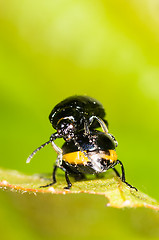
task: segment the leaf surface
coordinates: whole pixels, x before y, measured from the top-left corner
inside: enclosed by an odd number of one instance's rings
[[[154,209],[159,211],[159,203],[155,200],[140,191],[135,190],[130,188],[117,177],[111,174],[113,173],[107,174],[107,178],[95,179],[89,179],[81,181],[76,181],[76,182],[71,179],[73,184],[71,190],[65,190],[63,189],[66,185],[65,179],[63,175],[58,175],[56,184],[50,187],[46,188],[38,188],[41,186],[48,184],[51,180],[49,177],[48,179],[43,175],[42,177],[38,174],[34,175],[27,175],[14,170],[8,170],[0,169],[0,188],[4,190],[17,191],[23,193],[32,193],[37,194],[35,193],[52,194],[80,194],[84,193],[91,194],[102,195],[106,197],[108,201],[107,206],[118,208],[122,208],[127,207],[131,208],[142,207]]]

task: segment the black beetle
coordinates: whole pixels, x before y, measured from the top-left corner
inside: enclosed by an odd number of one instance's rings
[[[68,98],[67,98],[55,106],[49,115],[49,119],[53,127],[58,131],[51,135],[50,140],[42,145],[38,148],[31,154],[27,160],[27,164],[31,159],[35,153],[48,144],[51,143],[54,149],[58,155],[54,168],[53,173],[53,180],[50,184],[40,187],[47,187],[53,185],[56,181],[56,176],[55,176],[57,168],[61,168],[65,172],[65,176],[67,184],[67,188],[66,186],[65,189],[69,189],[72,185],[69,179],[68,174],[72,175],[76,178],[84,178],[85,174],[92,174],[101,173],[106,171],[111,168],[114,170],[118,177],[120,177],[119,172],[114,168],[116,164],[120,164],[122,172],[121,180],[127,184],[128,186],[137,190],[137,189],[125,181],[125,173],[123,165],[121,161],[117,159],[117,155],[115,149],[117,145],[117,142],[113,136],[109,133],[107,128],[108,124],[104,118],[105,116],[105,112],[103,107],[100,102],[92,98],[85,96],[73,96]],[[54,142],[57,138],[63,138],[65,142],[62,148],[58,147]],[[101,127],[103,131],[97,131],[96,128]]]
[[[103,107],[100,102],[90,97],[82,96],[73,96],[68,98],[67,98],[55,106],[51,112],[49,116],[49,119],[54,129],[56,129],[58,133],[58,137],[63,137],[64,139],[68,139],[74,136],[75,133],[80,130],[84,129],[86,135],[89,134],[89,130],[94,129],[100,126],[100,123],[103,127],[105,131],[107,131],[105,125],[105,124],[108,125],[107,121],[103,119],[105,116],[105,112]]]

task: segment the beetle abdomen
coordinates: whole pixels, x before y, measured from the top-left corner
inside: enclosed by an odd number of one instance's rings
[[[115,151],[116,150],[109,150],[106,152],[102,151],[84,152],[78,151],[65,154],[64,154],[62,159],[63,161],[62,165],[68,170],[68,172],[90,173],[91,174],[96,172],[97,173],[103,172],[106,171],[110,164],[111,164],[117,161],[117,155]]]

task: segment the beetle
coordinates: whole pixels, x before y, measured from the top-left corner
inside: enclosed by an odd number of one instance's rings
[[[56,174],[57,168],[62,169],[65,173],[65,177],[67,184],[66,189],[70,189],[72,185],[68,175],[73,175],[77,179],[85,177],[85,174],[96,174],[105,172],[109,169],[113,169],[118,177],[121,176],[115,168],[116,164],[120,164],[122,173],[121,180],[125,183],[131,188],[134,188],[137,192],[137,189],[128,183],[125,179],[125,172],[124,167],[122,163],[117,157],[116,150],[115,150],[118,144],[114,136],[108,132],[108,123],[105,119],[105,111],[101,103],[94,99],[90,97],[84,96],[73,96],[68,98],[67,98],[55,106],[49,115],[49,119],[52,125],[56,132],[52,134],[49,141],[43,144],[38,148],[28,157],[27,162],[28,164],[32,157],[42,148],[50,143],[54,149],[57,153],[57,158],[56,163],[53,170],[52,179],[51,183],[41,187],[48,187],[56,183]],[[54,141],[58,138],[62,138],[66,141],[61,148],[57,146]],[[98,127],[102,127],[102,131],[97,130]]]
[[[101,103],[94,99],[90,97],[84,96],[73,96],[67,98],[55,106],[51,112],[49,116],[49,119],[54,129],[56,129],[58,133],[58,137],[62,137],[66,140],[70,138],[71,137],[73,137],[76,132],[83,129],[85,130],[85,134],[88,135],[89,133],[89,129],[94,129],[98,127],[101,125],[104,131],[107,131],[106,128],[108,125],[107,121],[104,118],[106,114],[104,109]]]

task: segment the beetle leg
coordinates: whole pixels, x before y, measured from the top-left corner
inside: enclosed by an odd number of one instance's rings
[[[116,148],[118,146],[118,142],[117,141],[113,135],[109,133],[107,133],[113,140],[114,141]]]
[[[125,172],[124,167],[121,161],[120,160],[116,160],[118,161],[115,163],[120,164],[122,172],[122,177],[121,178],[122,182],[126,183],[129,187],[132,188],[134,188],[137,192],[138,190],[138,189],[134,187],[127,182],[126,182],[125,177]]]
[[[42,186],[38,187],[40,188],[47,187],[51,186],[56,183],[56,173],[57,167],[55,164],[52,175],[53,181],[49,184]]]
[[[56,162],[57,166],[60,167],[58,166],[62,165],[62,149],[55,144],[54,141],[51,141],[51,144],[54,150],[57,152],[58,156]]]
[[[114,172],[115,172],[118,177],[120,177],[120,175],[118,171],[114,168],[112,168]]]
[[[100,118],[96,116],[94,116],[90,117],[89,121],[90,119],[90,124],[92,124],[93,120],[96,119],[99,123],[103,131],[107,134],[108,133],[108,129],[104,121]]]
[[[55,144],[54,141],[51,141],[51,144],[53,148],[57,153],[57,154],[61,155],[59,154],[62,154],[62,149]]]
[[[57,183],[56,182],[56,176],[57,166],[55,164],[53,171],[52,178],[53,176],[53,184]]]
[[[89,159],[92,164],[94,168],[95,169],[97,169],[95,170],[100,172],[101,168],[100,170],[100,164],[89,156],[83,149],[80,145],[76,140],[74,137],[73,140],[79,151],[80,151]]]
[[[91,116],[93,117],[90,117],[89,121],[90,119],[90,126],[95,118],[99,123],[103,131],[104,132],[110,136],[113,140],[115,144],[116,148],[118,145],[118,143],[113,135],[108,132],[108,129],[105,122],[100,118],[96,116]]]
[[[84,127],[85,135],[89,135],[90,133],[88,121],[84,118]]]
[[[68,172],[65,170],[65,178],[67,183],[67,187],[64,187],[64,189],[70,189],[72,185],[70,181],[68,176]]]

